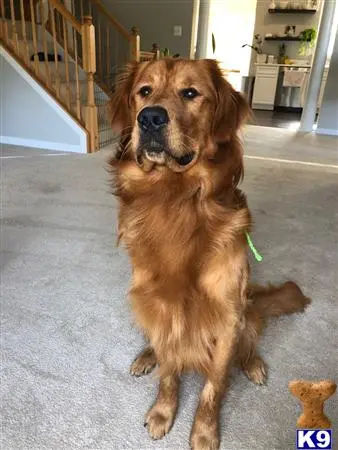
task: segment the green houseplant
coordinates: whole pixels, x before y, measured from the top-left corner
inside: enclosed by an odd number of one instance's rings
[[[317,34],[316,30],[313,28],[309,28],[302,31],[299,36],[300,36],[301,42],[299,50],[299,55],[303,56],[307,56],[310,49],[312,49],[314,46]]]
[[[260,34],[255,34],[254,37],[254,41],[253,45],[247,44],[242,45],[242,48],[247,47],[247,46],[254,50],[257,54],[261,54],[263,53],[262,48],[263,40]]]
[[[254,40],[253,45],[247,44],[242,45],[242,48],[247,47],[249,47],[256,52],[256,62],[259,63],[265,63],[267,58],[267,54],[263,54],[262,46],[264,41],[260,34],[255,34],[254,36]]]

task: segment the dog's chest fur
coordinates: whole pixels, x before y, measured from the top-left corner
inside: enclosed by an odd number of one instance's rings
[[[164,354],[166,363],[161,370],[173,370],[196,369],[206,372],[209,366],[215,342],[220,333],[225,334],[228,320],[240,312],[243,286],[246,280],[246,258],[241,246],[237,244],[237,238],[241,242],[241,237],[233,235],[233,225],[237,224],[236,232],[247,224],[247,215],[240,211],[221,216],[217,204],[203,208],[196,198],[183,199],[153,196],[150,202],[141,197],[130,204],[122,204],[120,215],[120,232],[131,257],[133,266],[133,280],[130,296],[137,323],[145,332],[157,354]]]

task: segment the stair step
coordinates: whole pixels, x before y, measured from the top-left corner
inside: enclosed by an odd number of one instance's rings
[[[76,86],[77,84],[75,80],[70,80],[69,83],[63,80],[59,84],[60,92],[63,97],[67,98],[69,92],[72,98],[72,101],[76,102]],[[95,104],[99,107],[106,108],[109,101],[108,97],[100,88],[96,86],[94,93]],[[87,80],[79,80],[79,90],[80,98],[81,102],[86,103],[87,99]],[[56,91],[57,83],[55,79],[52,84],[52,89]]]
[[[33,38],[32,23],[29,21],[25,21],[25,29],[26,39],[28,39],[32,40]],[[13,25],[11,20],[3,20],[3,23],[6,23],[7,27],[8,37],[9,39],[14,38],[14,32]],[[15,22],[15,27],[17,34],[19,40],[22,40],[24,36],[23,37],[22,22],[17,20]],[[42,28],[41,24],[36,23],[35,26],[36,32],[38,36],[41,32]]]
[[[51,76],[51,77],[54,82],[58,77],[62,82],[66,82],[66,78],[67,70],[66,64],[62,61],[57,63],[53,62],[48,62],[48,66]],[[76,80],[75,72],[76,74],[76,65],[72,62],[68,62],[68,72],[69,80]],[[79,82],[83,84],[86,80],[86,76],[85,72],[81,68],[78,72]],[[45,62],[39,62],[39,69],[45,74],[47,74],[47,68]],[[56,65],[58,66],[56,69]]]
[[[27,46],[28,48],[29,59],[35,53],[34,50],[34,44],[32,40],[27,40],[25,43],[25,41],[21,39],[21,41],[19,38],[18,43],[18,52],[20,56],[24,58],[26,56],[27,52]],[[44,51],[43,44],[39,42],[37,44],[37,50],[38,52],[42,52]],[[16,47],[14,39],[9,39],[9,43],[12,48],[16,49]],[[52,52],[53,51],[52,47],[47,46],[47,50],[48,52]]]
[[[25,59],[27,52],[27,46],[30,63],[34,65],[34,61],[31,60],[32,56],[36,53],[35,50],[33,41],[29,40],[25,41],[21,40],[18,41],[18,53],[21,58]],[[62,61],[58,61],[58,70],[59,76],[62,80],[66,80],[66,64],[64,60],[60,60]],[[75,74],[76,66],[74,61],[70,57],[68,60],[69,78],[75,80]],[[56,79],[56,63],[53,61],[47,61],[50,68],[50,72],[52,76],[52,79]],[[46,61],[38,61],[39,65],[39,71],[46,75]],[[78,75],[80,80],[86,80],[86,74],[79,65],[78,67]],[[47,53],[54,54],[53,47],[50,42],[47,46]],[[44,52],[43,44],[39,42],[36,47],[37,47],[37,52]],[[16,52],[16,46],[14,40],[9,40],[10,45]],[[62,58],[62,52],[60,51],[59,53]]]
[[[107,130],[105,131],[111,130],[111,126],[110,122],[109,113],[107,105],[95,105],[97,106],[98,118],[98,125],[100,130]],[[84,120],[85,117],[86,105],[82,102],[80,106],[81,112],[81,116]],[[72,110],[74,114],[76,114],[77,108],[76,101],[73,100],[71,103],[71,110]],[[61,98],[63,98],[62,96],[61,94]]]

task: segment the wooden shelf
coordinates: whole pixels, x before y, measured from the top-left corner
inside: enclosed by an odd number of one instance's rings
[[[268,11],[271,14],[315,14],[317,11],[317,9],[299,9],[281,8],[277,8],[273,9],[269,8]]]
[[[273,36],[271,37],[265,37],[265,40],[268,41],[302,41],[302,39],[298,36]]]

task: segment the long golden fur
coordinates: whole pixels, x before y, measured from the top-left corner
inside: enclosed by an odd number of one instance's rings
[[[249,113],[248,105],[224,78],[216,62],[212,60],[189,61],[168,59],[130,65],[118,85],[111,102],[113,128],[121,134],[120,147],[111,163],[114,173],[115,192],[120,202],[119,234],[129,253],[133,268],[133,276],[130,297],[136,320],[150,344],[133,363],[130,371],[135,375],[149,372],[155,365],[159,365],[160,385],[157,400],[146,416],[146,425],[153,439],[161,438],[172,426],[178,403],[179,376],[183,371],[196,370],[205,376],[206,382],[200,398],[190,438],[191,447],[195,450],[219,448],[218,422],[220,405],[231,366],[237,364],[242,367],[249,379],[259,384],[265,381],[267,367],[255,349],[266,318],[303,310],[309,301],[295,284],[290,282],[278,287],[264,287],[248,285],[249,273],[246,236],[251,227],[251,218],[245,196],[237,187],[243,175],[242,147],[237,133]]]

